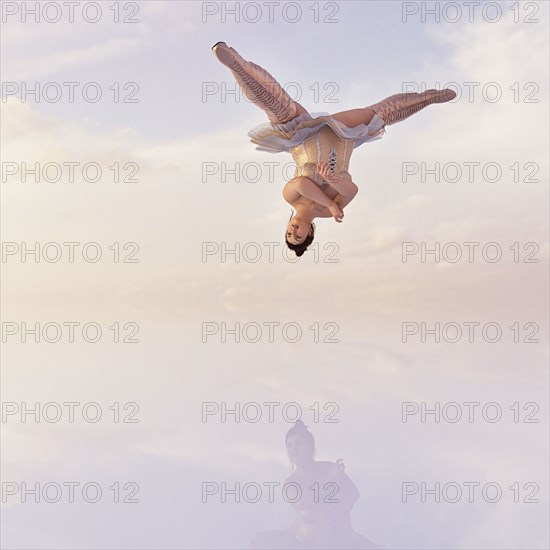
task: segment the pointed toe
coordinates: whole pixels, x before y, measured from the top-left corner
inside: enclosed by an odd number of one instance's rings
[[[214,52],[218,46],[223,44],[223,45],[227,46],[226,42],[220,41],[218,42],[212,46],[211,50]]]
[[[438,102],[446,102],[450,101],[456,97],[456,92],[450,89],[445,89],[438,92],[440,93],[439,97]]]
[[[224,42],[217,42],[212,48],[213,53],[214,53],[220,62],[230,68],[234,68],[233,67],[235,63],[241,61],[240,57],[234,49],[230,47]]]

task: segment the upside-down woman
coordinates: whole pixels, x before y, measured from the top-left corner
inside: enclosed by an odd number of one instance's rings
[[[339,223],[343,221],[345,207],[357,196],[358,188],[348,171],[351,154],[361,144],[381,138],[387,126],[401,121],[431,104],[447,102],[456,97],[456,93],[449,89],[439,90],[431,89],[421,93],[402,93],[393,95],[367,107],[348,110],[332,114],[320,114],[314,117],[301,105],[293,100],[271,75],[259,65],[246,60],[224,42],[219,42],[211,48],[219,61],[228,67],[247,98],[266,113],[269,121],[250,130],[248,134],[258,150],[270,152],[290,152],[296,164],[295,176],[284,186],[283,197],[295,210],[287,225],[285,236],[286,245],[301,257],[314,239],[315,227],[313,220],[317,218],[332,218]]]

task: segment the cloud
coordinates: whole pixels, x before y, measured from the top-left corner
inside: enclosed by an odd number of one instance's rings
[[[157,483],[148,494],[154,512],[141,527],[153,536],[166,532],[166,546],[182,546],[182,540],[201,542],[201,526],[217,524],[211,542],[239,545],[226,531],[241,518],[198,506],[194,491],[209,475],[263,479],[287,473],[283,438],[289,423],[243,424],[201,423],[201,401],[297,401],[310,416],[312,403],[339,403],[339,424],[312,423],[321,457],[333,460],[342,456],[362,494],[357,517],[383,513],[376,539],[400,547],[425,547],[429,534],[438,546],[511,546],[529,531],[533,547],[547,543],[539,522],[517,514],[478,508],[470,516],[418,508],[391,520],[399,495],[392,492],[406,474],[420,478],[427,470],[452,479],[512,477],[520,464],[536,464],[532,471],[541,479],[543,470],[532,458],[548,452],[537,433],[511,422],[501,426],[402,425],[400,401],[501,400],[504,404],[545,399],[547,342],[531,347],[517,343],[402,344],[401,320],[501,322],[508,336],[511,322],[544,320],[548,289],[546,133],[544,25],[516,27],[506,20],[496,25],[423,25],[418,39],[435,47],[417,73],[419,80],[501,82],[503,91],[515,81],[540,80],[540,104],[515,104],[511,95],[499,103],[461,101],[429,108],[389,130],[384,139],[355,150],[350,171],[362,189],[341,224],[319,219],[315,248],[295,264],[283,260],[281,232],[290,207],[281,199],[282,175],[273,184],[223,181],[219,175],[203,182],[203,163],[289,162],[289,155],[260,156],[245,134],[262,113],[252,111],[233,125],[216,120],[212,131],[197,123],[184,138],[166,136],[180,121],[157,88],[139,114],[159,107],[167,134],[158,137],[117,115],[63,111],[54,114],[12,98],[2,105],[3,157],[12,161],[135,161],[141,166],[137,185],[89,182],[24,184],[13,177],[2,186],[4,235],[15,240],[137,240],[140,245],[140,264],[3,264],[3,310],[5,318],[95,319],[110,327],[114,319],[140,321],[142,342],[131,349],[106,341],[92,347],[86,344],[6,346],[4,381],[10,398],[119,401],[139,400],[143,414],[138,430],[122,426],[7,426],[9,475],[31,479],[58,471],[85,479],[94,463],[103,474],[126,472]],[[180,47],[220,29],[220,25],[198,27],[177,2],[148,4],[143,25],[119,34],[107,26],[86,35],[82,26],[62,27],[57,43],[47,43],[48,28],[12,27],[4,37],[21,56],[13,56],[6,75],[46,76],[100,61],[114,67],[123,59],[152,72],[165,44]],[[538,241],[540,264],[469,262],[454,264],[401,260],[401,242],[500,241],[506,255],[512,242]],[[305,334],[298,344],[201,342],[202,321],[300,323]],[[401,181],[402,161],[499,163],[505,168],[503,182]],[[253,240],[264,252],[259,262],[222,260],[219,254],[203,261],[203,242],[245,245]],[[20,506],[8,525],[21,525],[41,543],[56,546],[60,534],[40,529]],[[539,183],[514,183],[505,167],[514,162],[539,162]],[[312,324],[337,324],[339,343],[312,342]],[[179,97],[182,117],[203,106],[190,87]],[[303,43],[319,43],[319,56],[333,55],[334,43],[319,41],[319,26],[312,35],[304,30]],[[126,546],[144,543],[135,532],[119,525],[111,528]],[[67,539],[66,547],[83,542],[84,513]],[[194,525],[180,524],[170,515],[182,512],[173,502],[183,502]],[[327,263],[325,243],[338,244],[337,263]],[[245,40],[236,26],[224,25],[228,38]],[[501,517],[512,518],[503,536],[494,529]],[[100,534],[91,528],[85,546],[97,547]],[[360,83],[348,93],[363,97],[371,86]],[[266,243],[278,242],[274,262],[268,261]],[[390,64],[384,55],[377,60],[381,71]],[[51,510],[41,518],[50,524],[56,513]],[[363,63],[363,49],[349,61]],[[165,530],[159,517],[174,521]],[[511,433],[517,446],[509,456]],[[275,25],[273,38],[283,31]]]
[[[65,73],[70,70],[100,63],[104,63],[116,58],[127,55],[139,48],[139,39],[117,38],[112,38],[101,44],[95,44],[82,48],[71,49],[44,54],[38,54],[25,63],[18,63],[11,57],[7,57],[8,63],[3,70],[10,81],[27,81],[27,88],[33,87],[28,83],[33,79],[37,79],[49,76],[54,76]],[[8,80],[4,77],[4,83]]]

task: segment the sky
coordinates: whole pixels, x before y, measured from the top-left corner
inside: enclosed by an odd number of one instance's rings
[[[271,14],[263,2],[148,1],[75,6],[73,23],[62,3],[52,2],[49,11],[23,15],[34,3],[2,2],[1,64],[2,250],[2,547],[15,549],[102,548],[247,548],[254,532],[288,527],[294,520],[293,507],[278,494],[274,502],[222,502],[220,493],[204,501],[205,484],[282,483],[292,473],[284,442],[297,405],[316,440],[317,460],[342,460],[360,495],[350,514],[355,531],[386,548],[511,549],[548,547],[548,109],[549,5],[545,2],[490,2],[469,8],[465,2],[279,2]],[[341,223],[318,219],[314,247],[297,261],[285,253],[283,236],[290,209],[280,193],[293,168],[290,155],[256,152],[246,133],[266,117],[238,93],[230,73],[209,50],[220,39],[266,69],[311,113],[330,113],[370,105],[398,92],[448,87],[458,92],[455,101],[428,107],[353,151],[349,171],[360,190]],[[22,485],[71,482],[102,487],[102,497],[95,503],[63,494],[58,502],[22,502]],[[405,483],[420,487],[457,483],[465,490],[459,502],[422,502],[420,491],[402,502]],[[237,405],[264,411],[258,422],[203,412]],[[55,422],[20,414],[38,403],[38,411],[63,412]],[[480,488],[491,482],[503,489],[498,503],[484,499]],[[480,491],[469,503],[463,483],[479,483]],[[89,403],[89,414],[101,409],[101,418],[93,423],[79,412]],[[450,412],[439,417],[419,415],[422,407]],[[74,422],[70,422],[67,403],[78,403]],[[114,502],[117,491],[139,502]],[[461,420],[451,421],[454,404],[460,404]],[[479,403],[471,423],[466,403]],[[23,163],[40,171],[22,177]],[[278,403],[272,419],[264,403]],[[38,85],[39,95],[20,93]],[[24,332],[38,323],[38,336]]]

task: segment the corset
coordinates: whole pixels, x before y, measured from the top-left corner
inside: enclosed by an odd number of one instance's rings
[[[319,185],[328,184],[317,172],[317,162],[328,163],[332,175],[337,175],[351,179],[349,172],[348,174],[349,161],[354,148],[354,140],[341,138],[327,125],[323,125],[318,131],[311,134],[301,143],[290,150],[296,165],[294,177],[305,176],[309,178]]]

